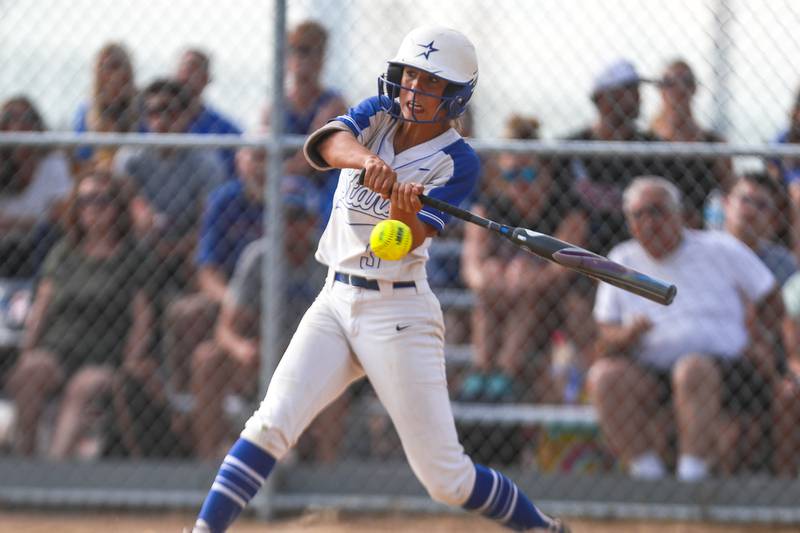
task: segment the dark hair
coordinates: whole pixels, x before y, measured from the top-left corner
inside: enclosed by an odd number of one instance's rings
[[[118,213],[112,227],[117,240],[122,241],[132,236],[132,226],[129,211],[129,195],[120,180],[114,178],[110,172],[96,167],[85,171],[79,175],[73,186],[68,202],[64,217],[63,225],[67,237],[73,246],[79,245],[85,233],[80,224],[80,210],[78,204],[79,187],[83,181],[92,179],[108,188],[108,193],[113,199],[113,205]]]
[[[784,196],[787,192],[783,183],[771,177],[765,172],[746,172],[740,176],[739,180],[743,181],[765,188],[769,193],[773,199],[776,206],[780,197]]]
[[[184,55],[190,55],[195,57],[199,61],[206,73],[209,73],[210,69],[211,60],[209,54],[203,50],[199,48],[188,48],[184,51]]]
[[[177,106],[182,110],[188,109],[191,103],[190,95],[183,85],[173,79],[165,78],[159,78],[150,83],[144,91],[144,96],[145,100],[153,96],[158,96],[162,95],[167,96],[172,104]]]
[[[10,115],[12,106],[21,106],[26,108],[24,112],[25,116],[29,121],[33,131],[45,131],[47,128],[41,114],[31,100],[27,96],[21,95],[17,95],[6,100],[0,107],[0,131],[3,131],[11,119]]]

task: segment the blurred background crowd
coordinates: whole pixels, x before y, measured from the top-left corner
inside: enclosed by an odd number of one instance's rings
[[[619,155],[548,156],[502,151],[483,155],[482,178],[467,207],[481,216],[547,233],[679,284],[678,298],[670,309],[639,301],[525,253],[480,228],[453,222],[430,250],[429,278],[441,298],[447,322],[447,361],[453,400],[463,404],[587,405],[596,410],[597,424],[588,428],[459,424],[466,449],[483,462],[511,462],[549,469],[622,470],[637,478],[656,479],[673,474],[687,481],[754,471],[796,478],[800,446],[800,158],[768,158],[743,172],[728,157]],[[290,332],[323,284],[325,270],[313,258],[317,240],[326,223],[337,175],[313,171],[300,152],[286,154],[279,186],[285,230],[283,250],[270,249],[263,238],[267,154],[264,149],[102,148],[87,146],[67,150],[17,145],[0,147],[0,294],[2,298],[0,396],[15,415],[2,429],[3,453],[57,460],[138,457],[219,459],[258,395],[262,271],[265,254],[279,253],[287,263],[281,329]],[[245,126],[216,109],[205,96],[216,69],[209,49],[186,46],[171,68],[152,80],[139,78],[125,42],[109,42],[94,52],[90,92],[73,114],[73,132],[243,134]],[[726,143],[725,137],[699,121],[692,104],[701,82],[690,63],[678,56],[647,78],[626,56],[595,67],[591,87],[581,88],[595,108],[593,121],[557,136],[562,140]],[[286,53],[285,132],[304,136],[356,103],[322,81],[329,32],[324,23],[308,19],[290,28]],[[371,396],[368,384],[359,384],[318,418],[298,448],[298,460],[331,462],[342,456],[350,412]],[[0,87],[0,132],[44,132],[50,130],[37,102],[28,94],[4,94]],[[503,108],[506,139],[537,140],[543,127],[537,115]],[[380,457],[400,453],[382,414],[372,415],[364,453]],[[800,144],[800,91],[785,112],[785,125],[763,143]],[[643,116],[640,90],[647,84],[659,92],[659,104],[652,116]],[[270,132],[271,109],[253,109],[257,133]],[[474,136],[472,115],[454,124],[466,137]],[[482,78],[481,91],[493,82]]]

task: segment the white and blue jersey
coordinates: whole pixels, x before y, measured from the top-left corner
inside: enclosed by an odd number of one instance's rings
[[[396,171],[398,182],[415,182],[424,185],[425,194],[454,205],[460,204],[474,188],[479,172],[479,157],[454,129],[450,129],[433,139],[396,154],[393,146],[394,136],[401,123],[388,111],[389,101],[386,97],[372,97],[362,102],[311,135],[305,145],[306,158],[318,171],[331,169],[316,151],[316,144],[333,130],[351,131],[360,143],[375,153]],[[369,249],[369,237],[374,226],[389,216],[390,202],[357,182],[360,169],[343,169],[340,174],[328,224],[319,242],[316,259],[335,271],[388,281],[422,280],[426,278],[425,262],[428,258],[429,239],[397,262],[378,259]],[[441,231],[449,220],[450,216],[427,205],[417,215],[425,223]]]

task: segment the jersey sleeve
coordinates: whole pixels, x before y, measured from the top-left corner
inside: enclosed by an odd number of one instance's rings
[[[476,185],[480,169],[480,161],[477,155],[464,141],[461,140],[446,148],[444,152],[451,157],[452,165],[426,185],[425,194],[433,198],[441,200],[452,205],[458,206],[470,196]],[[419,219],[441,232],[450,219],[450,215],[432,207],[425,205],[418,215]]]
[[[333,169],[318,153],[318,144],[328,135],[337,131],[350,131],[362,145],[368,145],[374,135],[378,125],[388,118],[387,110],[391,104],[387,98],[374,96],[363,101],[354,107],[350,108],[346,114],[335,117],[324,126],[310,134],[304,145],[304,153],[307,160],[312,167],[320,171],[324,171]]]

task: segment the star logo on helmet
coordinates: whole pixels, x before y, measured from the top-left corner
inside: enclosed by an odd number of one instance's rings
[[[417,57],[424,56],[426,60],[430,60],[429,59],[430,54],[440,50],[433,46],[435,41],[431,41],[430,43],[426,44],[416,44],[426,50],[417,55]]]

